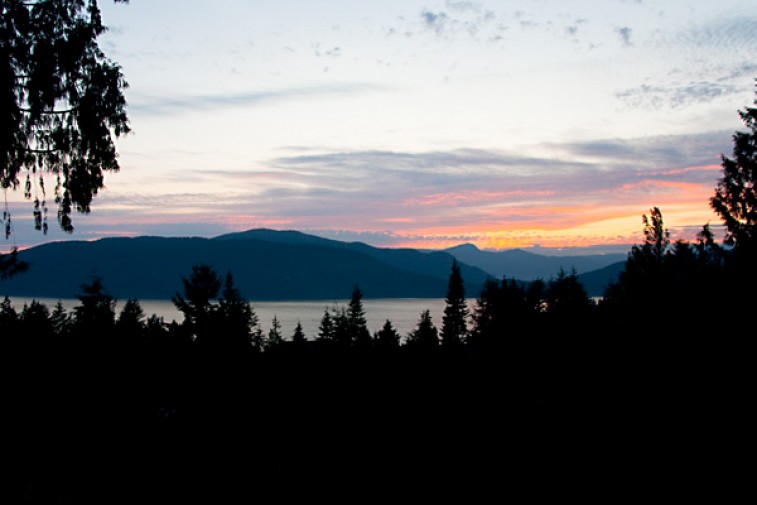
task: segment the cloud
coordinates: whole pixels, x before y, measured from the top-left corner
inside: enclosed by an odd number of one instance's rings
[[[446,3],[447,7],[453,10],[460,12],[480,12],[482,9],[482,5],[477,2],[462,0],[454,1],[456,0],[447,0]]]
[[[543,159],[493,150],[462,148],[457,150],[418,152],[375,151],[349,151],[301,155],[279,158],[273,161],[276,166],[301,167],[310,167],[314,169],[329,169],[336,170],[340,173],[367,173],[379,169],[395,173],[413,173],[425,177],[437,175],[468,177],[474,174],[483,175],[490,174],[495,175],[524,173],[533,174],[542,173],[542,169],[550,172],[581,169],[584,164],[568,160]]]
[[[77,216],[75,223],[84,234],[100,229],[136,234],[172,229],[195,230],[194,235],[213,229],[215,233],[264,226],[308,230],[336,230],[364,234],[353,238],[375,244],[402,244],[450,240],[464,235],[483,244],[486,234],[499,233],[496,243],[545,244],[563,245],[580,241],[574,236],[566,243],[566,235],[581,227],[597,228],[602,222],[632,218],[631,232],[619,231],[620,238],[587,230],[580,242],[623,241],[638,234],[640,215],[654,205],[663,209],[700,207],[702,224],[709,219],[708,197],[712,194],[719,174],[719,154],[729,147],[731,132],[712,132],[700,135],[651,137],[634,139],[599,139],[587,142],[531,145],[516,151],[461,148],[445,151],[408,152],[394,151],[324,151],[293,147],[284,155],[269,160],[258,170],[245,171],[228,169],[183,171],[182,176],[206,179],[205,192],[178,192],[159,196],[108,191],[99,196],[90,216]],[[618,224],[605,225],[605,230],[619,230]],[[19,219],[19,228],[32,224]],[[26,207],[15,214],[22,218]]]
[[[447,2],[447,6],[453,13],[442,11],[434,11],[427,9],[422,10],[419,16],[424,29],[444,38],[453,38],[461,35],[469,37],[477,38],[484,28],[496,20],[497,16],[493,11],[483,9],[480,4],[462,1],[464,2]],[[494,24],[483,35],[483,39],[489,41],[496,41],[501,38],[500,33],[507,28],[500,24]]]
[[[437,13],[427,10],[423,10],[420,15],[425,26],[440,35],[443,32],[449,18],[447,14],[443,12],[437,12]]]
[[[132,95],[129,105],[129,110],[142,115],[155,115],[178,114],[226,108],[253,107],[274,102],[328,97],[349,94],[357,94],[381,92],[386,91],[387,87],[374,84],[353,82],[355,83],[338,83],[330,85],[314,86],[307,86],[266,91],[235,93],[212,94],[196,96],[158,96]]]
[[[633,45],[631,38],[632,36],[632,28],[625,26],[623,27],[616,28],[616,32],[619,36],[624,46],[629,46]]]
[[[678,109],[693,104],[711,101],[721,97],[739,94],[743,90],[736,85],[720,81],[701,81],[682,84],[660,85],[654,85],[644,84],[635,88],[622,90],[616,93],[616,97],[632,108],[659,109],[665,107],[672,109]]]
[[[751,56],[757,48],[757,16],[753,15],[744,17],[714,18],[708,22],[697,27],[678,33],[676,41],[685,46],[711,50],[716,49],[724,53],[738,53],[747,56]]]

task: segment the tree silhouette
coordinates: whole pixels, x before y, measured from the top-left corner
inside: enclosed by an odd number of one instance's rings
[[[307,341],[300,321],[298,321],[295,329],[291,339],[293,344],[299,346],[303,345]]]
[[[320,322],[319,327],[318,340],[323,341],[329,341],[333,340],[334,336],[334,324],[331,315],[330,311],[326,308]]]
[[[257,347],[255,340],[256,329],[258,325],[258,318],[247,300],[235,286],[231,272],[227,272],[221,298],[219,302],[219,312],[220,326],[218,330],[219,336],[232,350],[246,351]]]
[[[747,247],[753,251],[757,242],[757,107],[746,107],[738,113],[748,129],[746,132],[738,131],[733,134],[733,150],[732,159],[721,154],[723,171],[714,195],[710,200],[711,207],[721,217],[726,227],[725,244]],[[757,106],[757,98],[753,103]]]
[[[456,259],[453,259],[451,270],[448,283],[448,289],[445,304],[441,334],[441,342],[443,346],[447,347],[459,345],[464,341],[468,333],[467,326],[468,311],[463,282],[459,265]]]
[[[127,86],[119,66],[107,59],[97,44],[97,38],[106,30],[96,0],[58,0],[54,1],[3,1],[0,29],[0,125],[0,187],[15,190],[23,183],[25,198],[33,200],[35,228],[47,232],[47,191],[42,173],[55,174],[53,193],[59,225],[66,232],[73,232],[71,217],[72,210],[88,213],[92,199],[104,185],[104,171],[117,171],[119,167],[114,139],[130,131],[123,92]]]
[[[213,268],[204,264],[192,266],[192,272],[189,278],[183,278],[184,295],[177,293],[171,298],[177,309],[184,314],[183,326],[194,339],[202,338],[211,331],[213,323],[213,317],[217,308],[212,302],[217,296],[221,287],[221,281]]]
[[[65,309],[60,299],[56,304],[50,316],[51,321],[55,334],[63,338],[70,328],[71,324],[71,316]]]
[[[574,269],[569,275],[561,268],[556,278],[549,282],[546,293],[547,311],[551,316],[563,319],[567,318],[574,319],[585,317],[592,308],[592,302],[583,286],[579,280]]]
[[[266,350],[274,349],[282,344],[283,338],[281,331],[281,325],[276,315],[274,315],[272,320],[271,327],[269,330],[266,341],[265,346]]]
[[[421,313],[416,329],[411,332],[408,336],[407,345],[417,348],[429,350],[436,349],[439,345],[438,329],[433,324],[431,315],[429,310],[427,309]]]
[[[145,327],[145,314],[138,300],[129,297],[125,303],[119,315],[116,325],[116,329],[122,338],[137,338],[143,335]]]
[[[353,290],[350,301],[348,305],[347,312],[349,339],[355,345],[361,347],[366,347],[370,346],[371,340],[370,332],[367,328],[367,323],[364,308],[362,302],[363,294],[358,285],[356,285]]]
[[[400,343],[400,336],[388,318],[380,331],[378,331],[374,336],[375,347],[379,349],[388,350],[399,348]]]
[[[100,277],[94,276],[90,282],[81,286],[82,292],[77,297],[81,303],[73,309],[73,329],[83,337],[97,337],[104,334],[110,334],[115,324],[115,300],[105,292],[104,286]]]
[[[31,338],[40,339],[48,339],[54,335],[54,327],[50,318],[50,311],[45,305],[34,299],[29,305],[25,304],[20,314],[19,319],[23,327],[23,333]]]
[[[489,349],[495,344],[502,344],[506,335],[517,334],[525,328],[525,322],[532,313],[526,292],[514,279],[509,280],[503,279],[500,283],[493,279],[489,279],[484,286],[474,308],[473,317],[473,327],[468,340],[472,346]],[[539,300],[544,297],[540,293]]]

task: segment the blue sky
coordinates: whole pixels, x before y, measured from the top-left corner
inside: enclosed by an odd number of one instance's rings
[[[145,1],[133,0],[127,5],[101,1],[104,20],[111,30],[99,41],[106,54],[121,65],[129,85],[126,94],[133,133],[118,141],[122,172],[107,175],[107,189],[96,197],[91,214],[74,216],[75,233],[67,237],[52,226],[46,238],[31,228],[31,206],[16,193],[7,196],[14,214],[16,244],[23,246],[64,238],[91,239],[108,235],[213,235],[257,227],[292,229],[383,246],[444,247],[466,241],[488,248],[588,246],[639,242],[642,214],[658,205],[675,236],[690,238],[707,222],[718,223],[707,204],[719,177],[720,153],[730,154],[732,132],[743,127],[736,111],[753,102],[757,72],[757,15],[753,0],[693,1],[662,0],[404,1]]]

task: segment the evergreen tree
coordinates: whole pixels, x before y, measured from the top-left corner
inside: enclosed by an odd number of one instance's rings
[[[125,303],[119,315],[116,325],[119,334],[124,338],[137,338],[143,335],[145,327],[145,314],[138,300],[129,297]]]
[[[467,325],[468,311],[463,282],[458,262],[453,258],[450,276],[449,276],[447,296],[445,300],[445,305],[441,335],[441,344],[446,347],[456,346],[462,343],[468,334]]]
[[[54,332],[54,328],[50,319],[50,313],[48,307],[34,299],[30,304],[24,306],[19,317],[20,322],[23,328],[23,334],[33,338],[48,338],[52,336]]]
[[[101,335],[110,335],[115,324],[115,300],[105,292],[104,286],[100,277],[94,276],[90,283],[81,286],[82,293],[77,296],[81,304],[73,308],[74,329],[81,335],[87,337],[93,337]]]
[[[377,349],[389,350],[398,348],[400,344],[400,336],[388,318],[381,330],[374,335],[374,342]]]
[[[306,342],[306,338],[300,321],[298,321],[296,327],[292,336],[291,340],[294,345],[301,346]]]
[[[272,320],[271,327],[269,330],[265,346],[266,350],[270,350],[280,346],[283,341],[283,337],[281,331],[281,325],[278,320],[276,315],[274,315]]]
[[[50,316],[52,326],[53,326],[54,333],[60,337],[64,337],[69,330],[71,323],[71,317],[65,309],[60,299],[56,304]]]
[[[547,286],[543,279],[537,279],[529,283],[526,289],[525,296],[527,310],[527,314],[537,317],[546,311],[546,292]]]
[[[592,302],[574,270],[569,275],[561,268],[556,278],[550,281],[546,292],[547,308],[548,313],[553,317],[574,319],[586,316],[592,308]]]
[[[499,283],[494,279],[489,278],[485,283],[480,295],[477,299],[474,308],[472,316],[473,326],[467,342],[474,346],[486,345],[495,338],[499,324],[501,310],[499,301],[501,293]]]
[[[247,300],[235,286],[231,272],[228,272],[225,279],[224,286],[219,304],[219,336],[230,349],[244,351],[252,349],[256,346],[253,341],[254,331],[258,324],[258,318]]]
[[[355,340],[354,339],[355,332],[346,308],[342,307],[335,308],[331,318],[333,325],[333,341],[343,347],[349,347],[354,344]]]
[[[334,339],[334,323],[330,311],[326,308],[320,322],[319,327],[318,340],[325,341],[330,341]]]
[[[104,171],[119,171],[114,138],[130,132],[123,91],[127,86],[119,66],[107,59],[97,43],[97,38],[106,31],[96,0],[56,0],[52,1],[2,1],[0,31],[0,187],[17,189],[24,177],[24,197],[34,201],[34,224],[36,229],[47,231],[46,189],[42,174],[53,174],[56,182],[53,192],[59,224],[64,231],[72,232],[71,211],[89,212],[92,199],[104,186]]]
[[[363,295],[358,285],[356,285],[353,290],[347,311],[348,325],[351,343],[357,346],[362,347],[370,346],[371,338],[367,325],[365,313],[362,302]]]
[[[173,296],[172,300],[177,309],[184,314],[183,328],[195,339],[205,337],[212,332],[217,307],[212,300],[216,298],[221,287],[221,281],[214,269],[204,264],[192,266],[192,272],[189,278],[183,278],[184,296],[178,293]]]
[[[711,207],[721,218],[726,227],[725,244],[748,248],[754,260],[754,252],[757,247],[757,107],[746,107],[738,113],[748,129],[746,132],[738,131],[733,134],[733,158],[721,155],[723,171],[714,195],[710,200]],[[753,103],[757,106],[757,98]]]
[[[164,318],[152,313],[146,320],[144,325],[146,337],[150,340],[165,339],[168,333],[167,327]]]
[[[14,335],[17,327],[19,317],[9,298],[6,295],[1,303],[0,301],[0,329],[4,335]]]
[[[416,329],[411,332],[408,336],[407,345],[418,348],[430,350],[439,347],[439,337],[437,328],[433,324],[429,309],[422,311]]]
[[[669,298],[667,292],[671,286],[665,278],[665,255],[669,252],[670,242],[670,233],[664,226],[662,215],[659,208],[653,207],[650,216],[642,215],[644,242],[640,245],[634,245],[629,253],[624,269],[620,274],[617,282],[610,284],[605,291],[603,304],[606,308],[625,307],[631,312],[642,310],[643,305],[663,306]]]

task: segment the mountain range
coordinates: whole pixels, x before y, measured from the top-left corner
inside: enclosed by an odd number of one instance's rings
[[[412,249],[377,248],[358,242],[341,242],[293,231],[256,229],[212,238],[186,237],[175,238],[159,237],[108,238],[91,241],[61,241],[38,246],[19,252],[19,258],[31,264],[29,270],[0,283],[0,295],[47,298],[72,298],[81,292],[81,286],[96,276],[101,279],[108,293],[117,298],[167,299],[183,289],[182,278],[190,276],[192,266],[201,263],[210,264],[222,277],[229,271],[243,295],[251,300],[334,300],[348,298],[357,284],[367,298],[440,298],[445,296],[452,260],[457,257],[469,297],[477,297],[486,279],[507,277],[526,281],[536,278],[550,279],[562,268],[567,271],[575,269],[581,279],[593,277],[591,287],[584,283],[591,295],[598,296],[621,268],[625,255],[549,257],[516,250],[497,252],[482,251],[471,245],[460,246],[443,251],[420,251]]]

